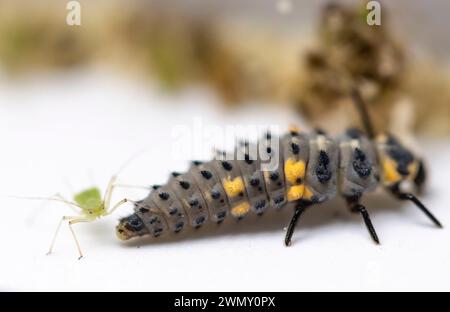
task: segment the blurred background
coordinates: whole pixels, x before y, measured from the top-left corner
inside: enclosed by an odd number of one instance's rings
[[[292,0],[210,1],[188,0],[162,1],[118,0],[78,1],[81,6],[81,26],[66,25],[66,2],[46,0],[40,2],[21,0],[1,0],[0,5],[0,70],[3,84],[16,83],[25,77],[55,74],[61,77],[78,72],[106,71],[110,75],[140,80],[149,87],[174,95],[193,86],[204,86],[216,94],[224,106],[234,108],[257,100],[262,105],[289,106],[310,122],[333,131],[342,130],[342,119],[356,119],[348,99],[348,88],[358,85],[373,108],[374,117],[380,130],[392,128],[396,131],[413,131],[434,136],[450,135],[450,99],[448,66],[450,41],[446,16],[450,6],[445,0],[422,1],[414,0],[380,1],[382,8],[382,26],[368,26],[366,22],[366,1],[298,1]],[[0,105],[14,105],[3,101]]]
[[[450,41],[448,19],[450,2],[445,0],[381,0],[381,26],[368,26],[366,20],[366,1],[224,0],[81,0],[81,25],[67,26],[67,0],[0,0],[0,194],[1,198],[0,239],[4,253],[0,262],[0,289],[36,290],[124,290],[204,290],[204,285],[191,283],[198,280],[198,272],[211,272],[202,279],[211,290],[410,289],[449,289],[450,254],[447,229],[436,233],[408,203],[400,213],[399,203],[386,197],[369,197],[368,208],[374,211],[373,219],[386,244],[376,250],[368,241],[358,219],[353,220],[339,200],[312,211],[296,246],[287,252],[281,244],[282,229],[291,215],[289,211],[263,221],[225,225],[217,234],[217,229],[194,234],[195,241],[147,247],[144,251],[117,242],[114,232],[118,217],[127,215],[132,207],[125,207],[111,218],[76,228],[88,260],[75,264],[76,254],[68,229],[63,228],[53,257],[44,257],[59,218],[70,211],[60,204],[16,200],[8,196],[50,196],[60,191],[67,197],[91,184],[103,187],[124,162],[138,151],[145,149],[120,175],[120,182],[142,185],[165,183],[169,172],[185,170],[191,158],[208,158],[217,138],[207,134],[199,140],[206,142],[202,149],[194,147],[191,153],[175,153],[173,129],[180,125],[194,128],[198,119],[205,125],[276,125],[282,131],[293,123],[322,127],[335,136],[346,127],[361,124],[348,94],[352,88],[358,88],[369,106],[378,131],[387,130],[400,136],[427,158],[430,172],[430,191],[424,200],[444,224],[448,224],[450,135]],[[144,197],[147,193],[136,190],[116,190],[115,199]],[[140,268],[146,263],[172,269],[143,272]],[[177,259],[192,263],[191,270],[186,270]],[[425,264],[437,274],[417,270]],[[260,259],[268,259],[275,269],[268,272],[266,262]],[[175,285],[171,278],[186,276]],[[358,260],[359,267],[355,268],[349,258]],[[242,259],[253,264],[244,269]],[[260,283],[264,269],[266,281]],[[241,282],[236,286],[236,272]],[[294,274],[300,278],[285,279]]]

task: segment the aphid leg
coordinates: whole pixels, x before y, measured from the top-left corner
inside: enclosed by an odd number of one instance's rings
[[[130,202],[134,203],[135,202],[129,199],[123,199],[117,203],[110,209],[108,209],[109,207],[106,207],[107,211],[106,215],[110,215],[111,214],[118,208],[124,204],[128,202]]]
[[[68,224],[71,231],[77,247],[79,253],[79,257],[78,260],[80,260],[83,256],[83,255],[79,242],[77,238],[74,229],[73,231],[72,225],[77,223],[84,222],[88,222],[92,221],[92,220],[84,218],[74,218],[76,219],[71,219]]]
[[[400,200],[413,202],[436,226],[440,228],[444,228],[440,222],[425,206],[417,197],[412,194],[408,193],[403,193],[400,189],[400,185],[393,186],[395,187],[390,188],[391,193],[397,198]]]
[[[295,208],[295,211],[293,216],[290,222],[286,233],[285,240],[285,245],[290,247],[291,243],[291,239],[293,235],[296,226],[300,217],[311,204],[310,202],[303,201],[299,201]]]
[[[363,99],[361,95],[359,90],[357,88],[353,88],[351,92],[352,99],[355,104],[362,119],[363,124],[369,138],[374,139],[375,137],[375,133],[374,129],[373,124],[370,118],[366,104]]]
[[[47,253],[47,255],[50,255],[52,253],[54,245],[55,245],[56,239],[60,229],[63,222],[64,221],[78,218],[79,217],[67,216],[63,216],[59,222],[53,237],[51,244]]]
[[[116,185],[114,185],[117,179],[117,175],[113,175],[110,180],[108,184],[108,186],[105,192],[104,199],[104,206],[107,210],[109,206],[111,201],[113,190],[115,186]]]
[[[371,221],[370,216],[365,206],[361,205],[359,202],[360,198],[358,197],[348,197],[347,200],[348,205],[352,213],[360,213],[368,230],[369,233],[376,244],[380,244],[380,241],[373,225]]]

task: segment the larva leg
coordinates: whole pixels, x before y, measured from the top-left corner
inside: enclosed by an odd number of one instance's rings
[[[56,239],[60,229],[63,221],[70,220],[78,218],[79,217],[67,216],[63,216],[59,222],[53,237],[51,244],[47,253],[47,255],[50,255],[52,253],[54,245],[55,245]]]
[[[290,247],[291,243],[291,239],[293,235],[296,226],[300,217],[311,204],[307,203],[303,201],[300,201],[297,205],[293,216],[288,227],[285,238],[285,245]]]
[[[399,186],[396,186],[390,189],[390,190],[392,194],[400,200],[413,202],[436,226],[440,228],[444,228],[440,222],[425,206],[417,197],[412,194],[408,193],[405,193],[401,192]]]
[[[82,218],[74,218],[76,219],[71,219],[68,224],[74,239],[80,256],[79,256],[78,260],[80,260],[83,256],[83,254],[78,240],[72,226],[74,224],[82,222],[88,222],[92,221],[90,219]]]
[[[366,207],[360,204],[359,201],[360,198],[347,198],[347,202],[352,213],[360,213],[368,230],[369,233],[376,244],[380,244],[380,241],[373,225]]]

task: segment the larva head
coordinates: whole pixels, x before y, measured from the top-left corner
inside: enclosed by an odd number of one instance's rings
[[[142,220],[135,213],[129,216],[121,219],[116,227],[116,234],[119,239],[123,240],[127,240],[136,237],[142,236],[148,234],[148,230],[145,226]]]
[[[376,143],[378,154],[379,152],[383,182],[385,186],[390,187],[398,184],[404,181],[413,181],[418,187],[422,187],[425,181],[426,177],[425,167],[422,161],[414,155],[414,153],[401,144],[396,138],[391,135],[382,135],[377,138]]]

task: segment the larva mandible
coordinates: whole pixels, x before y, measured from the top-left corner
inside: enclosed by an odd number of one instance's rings
[[[248,152],[251,146],[248,142],[239,143],[233,154],[221,160],[220,153],[212,160],[208,162],[194,161],[186,174],[173,173],[167,184],[154,187],[147,198],[135,204],[134,213],[128,217],[122,218],[116,228],[117,236],[123,240],[146,235],[157,237],[166,231],[179,232],[187,226],[199,227],[209,220],[218,223],[222,222],[227,215],[240,219],[250,213],[263,214],[270,206],[279,209],[289,203],[295,204],[295,211],[286,233],[285,244],[290,245],[296,223],[306,209],[334,198],[338,193],[345,198],[352,212],[360,213],[373,240],[379,244],[378,237],[370,219],[368,211],[360,202],[363,195],[374,190],[381,184],[399,200],[409,200],[416,204],[437,226],[441,227],[440,223],[422,203],[413,194],[401,192],[401,185],[407,181],[412,181],[419,190],[425,184],[426,174],[424,163],[393,136],[389,134],[382,134],[375,138],[367,112],[358,93],[354,93],[353,97],[361,112],[368,136],[358,129],[351,129],[335,140],[322,131],[316,131],[310,134],[294,129],[280,138],[268,133],[258,143],[259,158],[253,159]],[[260,160],[278,156],[280,164],[276,170],[260,170]],[[273,148],[272,143],[279,140],[278,148]]]

